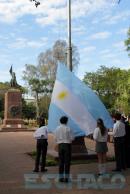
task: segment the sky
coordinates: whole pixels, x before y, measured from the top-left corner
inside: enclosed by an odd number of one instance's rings
[[[9,70],[13,63],[13,69],[16,74],[18,84],[24,85],[26,83],[22,79],[22,74],[25,69],[25,64],[30,64],[37,65],[38,61],[37,58],[40,53],[43,52],[52,47],[56,40],[60,39],[63,40],[67,40],[67,0],[39,0],[40,4],[36,9],[34,2],[28,0],[0,0],[0,82],[10,81],[11,78]],[[75,74],[81,79],[83,78],[86,72],[94,72],[102,65],[109,67],[115,67],[123,69],[130,69],[130,60],[124,44],[124,40],[127,39],[127,32],[130,25],[130,0],[121,0],[118,5],[118,0],[72,0],[72,43],[77,46],[80,56],[80,64]]]

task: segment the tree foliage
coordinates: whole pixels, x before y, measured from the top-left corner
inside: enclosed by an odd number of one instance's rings
[[[130,70],[121,70],[120,68],[116,68],[114,67],[110,68],[103,66],[101,66],[96,72],[92,73],[86,73],[83,81],[91,87],[99,96],[107,108],[111,110],[114,109],[119,110],[117,111],[125,112],[127,115],[129,111],[130,113]]]
[[[22,114],[23,118],[30,119],[34,119],[36,116],[36,108],[34,104],[34,103],[31,102],[27,103],[23,98],[22,105]]]
[[[40,102],[41,98],[49,94],[51,94],[53,87],[55,79],[57,67],[58,63],[64,64],[66,65],[67,56],[66,55],[67,49],[67,45],[66,41],[62,40],[57,40],[51,49],[46,50],[46,51],[39,54],[38,59],[38,64],[37,66],[26,64],[25,66],[25,70],[23,73],[23,78],[26,82],[28,87],[30,90],[32,95],[36,98],[37,110],[37,117],[39,116],[40,112]],[[72,46],[73,50],[72,55],[73,69],[75,70],[79,63],[79,56],[77,48],[74,45]],[[46,101],[49,103],[49,100]],[[49,105],[45,106],[48,107],[48,106]]]
[[[30,64],[26,64],[25,66],[25,70],[23,73],[23,79],[27,82],[28,86],[32,87],[33,83],[32,85],[33,81],[35,86],[36,79],[37,80],[48,80],[48,83],[52,85],[53,85],[55,79],[56,71],[58,63],[64,64],[66,65],[67,56],[66,55],[67,49],[67,45],[66,41],[62,40],[57,40],[51,49],[46,50],[46,51],[39,54],[38,59],[38,65],[36,66]],[[79,54],[76,46],[73,45],[72,48],[73,51],[72,54],[73,69],[75,70],[79,63]],[[41,87],[40,84],[39,87]],[[31,88],[30,88],[31,90],[33,89]]]
[[[36,116],[37,118],[42,114],[40,108],[40,101],[41,97],[45,95],[46,94],[50,94],[52,91],[53,84],[53,80],[50,80],[44,77],[42,79],[42,77],[38,68],[32,65],[26,65],[26,70],[22,73],[24,73],[23,79],[27,82],[27,87],[28,85],[29,90],[31,93],[31,95],[35,97],[36,105]]]
[[[58,63],[59,63],[67,65],[67,45],[66,41],[62,40],[57,40],[53,46],[52,49],[48,49],[47,51],[40,53],[40,55],[38,57],[38,66],[42,75],[46,77],[46,76],[50,78],[51,76],[51,79],[55,79],[55,76]],[[79,55],[78,50],[76,46],[72,45],[72,57],[73,71],[76,70],[77,67],[79,63]]]
[[[128,52],[129,57],[130,55],[130,27],[129,27],[128,31],[127,35],[128,33],[128,37],[125,41],[126,49]]]

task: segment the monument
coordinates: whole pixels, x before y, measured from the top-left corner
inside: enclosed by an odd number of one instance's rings
[[[22,95],[20,90],[19,89],[19,85],[17,84],[15,72],[14,73],[11,65],[10,71],[9,71],[12,77],[10,83],[11,88],[5,93],[4,111],[4,120],[2,130],[7,131],[15,131],[26,130],[26,128],[22,119]]]

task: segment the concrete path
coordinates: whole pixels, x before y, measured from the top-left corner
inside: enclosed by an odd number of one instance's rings
[[[122,189],[100,189],[99,187],[94,189],[80,188],[80,181],[76,182],[73,181],[71,185],[67,186],[65,184],[61,184],[62,189],[57,187],[53,179],[51,182],[52,184],[49,189],[39,188],[29,188],[30,186],[25,184],[24,175],[27,179],[27,174],[31,174],[31,175],[39,177],[38,184],[41,184],[42,182],[41,178],[45,178],[45,175],[57,173],[59,168],[55,167],[48,167],[48,173],[44,174],[38,173],[31,173],[34,166],[34,161],[25,153],[35,150],[35,140],[33,139],[32,132],[1,132],[0,135],[0,194],[40,194],[42,193],[49,194],[53,193],[58,194],[62,193],[75,194],[83,193],[81,194],[95,194],[100,192],[110,194],[115,194],[116,191],[119,194],[126,193],[130,193],[130,169],[124,172],[122,176],[126,178],[126,186]],[[97,163],[92,163],[88,164],[76,165],[71,166],[72,178],[76,180],[79,174],[84,174],[93,173],[97,173]],[[92,140],[86,139],[86,145],[90,147],[88,148],[94,150],[94,145]],[[49,151],[53,147],[54,143],[52,136],[50,134],[49,139]],[[115,164],[114,163],[108,163],[108,172],[111,172],[111,169],[113,169]],[[113,152],[112,143],[109,147],[110,154]],[[97,182],[97,175],[93,175]]]

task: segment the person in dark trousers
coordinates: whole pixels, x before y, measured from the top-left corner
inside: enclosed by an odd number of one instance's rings
[[[116,113],[115,115],[116,123],[114,123],[113,132],[109,132],[109,134],[111,133],[113,135],[114,139],[114,146],[115,154],[116,168],[112,171],[118,171],[125,170],[126,168],[126,161],[125,146],[125,133],[126,135],[125,129],[125,125],[121,120],[121,115],[120,113]]]
[[[34,136],[34,137],[37,141],[36,148],[36,154],[35,167],[33,171],[34,172],[39,172],[39,166],[41,165],[41,166],[41,172],[45,172],[48,170],[45,168],[46,164],[46,159],[47,149],[48,143],[47,138],[48,140],[48,130],[46,126],[45,125],[45,120],[42,116],[42,118],[40,118],[39,123],[39,128],[35,131]],[[40,158],[41,160],[41,164],[40,163]]]
[[[55,136],[56,142],[58,145],[59,161],[59,182],[66,182],[66,184],[69,180],[70,172],[71,154],[71,145],[72,141],[74,138],[74,136],[71,130],[67,125],[68,121],[68,117],[64,116],[60,118],[60,125],[56,128],[55,132]]]
[[[125,138],[125,144],[126,148],[125,146],[126,150],[126,164],[127,168],[130,168],[130,115],[128,115],[128,121],[125,122],[126,135]]]

